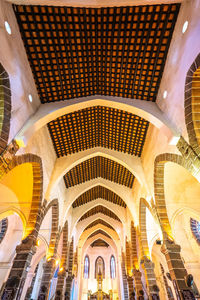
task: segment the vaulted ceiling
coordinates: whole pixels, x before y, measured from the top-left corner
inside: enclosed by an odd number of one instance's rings
[[[73,202],[72,207],[75,208],[87,203],[95,200],[99,198],[104,199],[108,201],[123,207],[126,208],[126,204],[121,197],[120,198],[117,194],[105,187],[100,185],[98,185],[88,190],[82,194]]]
[[[40,99],[42,103],[88,96],[97,94],[141,99],[155,102],[167,55],[180,4],[166,4],[164,5],[155,5],[101,8],[80,8],[48,6],[14,6],[15,11],[29,60],[34,76]]]
[[[170,44],[180,5],[181,4],[169,4],[98,8],[82,8],[58,6],[13,5],[28,58],[42,105],[49,105],[45,103],[71,100],[75,104],[75,98],[97,95],[127,98],[127,104],[133,99],[155,102],[156,100]],[[124,153],[127,155],[141,157],[149,125],[145,119],[122,109],[117,109],[98,103],[97,105],[77,110],[59,117],[48,123],[48,129],[58,158],[96,147],[102,147]],[[94,179],[102,178],[132,189],[134,182],[134,175],[122,165],[110,159],[98,155],[78,164],[65,174],[64,179],[67,189]],[[126,203],[115,193],[102,185],[98,185],[82,193],[73,203],[72,208],[77,208],[89,202],[100,198],[126,208]],[[82,214],[81,221],[100,213],[121,222],[118,216],[107,208],[99,204],[99,205]],[[98,224],[103,224],[109,228],[113,227],[101,219],[97,219],[85,228],[89,229]],[[105,245],[105,242],[100,239],[92,246]]]
[[[107,208],[101,205],[99,205],[86,212],[79,220],[79,222],[84,220],[91,216],[95,215],[96,214],[101,213],[120,222],[121,222],[117,215]]]
[[[88,230],[88,229],[100,224],[105,226],[113,230],[115,230],[112,226],[103,220],[102,219],[98,219],[94,221],[87,226],[84,230],[84,231]]]
[[[100,146],[105,148],[112,149],[134,155],[140,156],[141,154],[148,126],[148,122],[141,118],[133,114],[120,110],[103,106],[95,106],[70,113],[59,118],[49,123],[48,127],[51,135],[56,152],[58,157],[85,150],[91,148]]]
[[[79,164],[73,168],[64,176],[66,187],[68,188],[73,186],[87,181],[93,179],[101,177],[128,187],[132,189],[134,178],[133,174],[123,166],[116,162],[110,159],[101,156],[97,156],[83,162]]]

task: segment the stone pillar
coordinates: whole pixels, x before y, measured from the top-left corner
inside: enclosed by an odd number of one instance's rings
[[[186,284],[185,277],[187,276],[187,272],[186,270],[180,254],[181,248],[181,247],[173,242],[172,241],[166,240],[163,244],[161,248],[161,251],[165,256],[170,274],[176,294],[177,299],[194,299],[196,298],[192,298],[193,294],[190,288],[188,288]],[[186,294],[191,295],[191,298],[187,298]]]
[[[129,293],[129,299],[130,297],[134,291],[133,282],[133,278],[129,276],[127,276],[128,287]]]
[[[124,255],[125,256],[123,252],[122,253],[122,259],[121,264],[122,276],[123,284],[124,296],[124,300],[128,300],[129,299],[128,290],[128,286],[127,277],[125,265],[125,259]]]
[[[56,291],[60,291],[61,292],[61,296],[64,297],[65,285],[65,279],[67,274],[66,271],[67,267],[68,251],[68,225],[67,220],[63,228],[63,239],[62,252],[61,263],[60,267],[61,267],[59,274],[58,272],[58,277]]]
[[[159,296],[159,290],[157,285],[156,278],[154,271],[154,263],[150,260],[148,258],[144,257],[141,262],[143,270],[144,270],[145,274],[146,283],[147,283],[148,292],[150,299],[160,299]]]
[[[51,260],[44,263],[43,268],[43,274],[41,284],[40,291],[39,295],[40,294],[42,289],[42,293],[46,296],[46,300],[48,298],[49,290],[50,290],[51,280],[54,274],[55,268],[55,260],[53,256],[51,259]],[[44,292],[43,290],[43,286],[44,287],[46,288]]]
[[[144,290],[143,289],[141,278],[141,272],[138,270],[134,269],[133,272],[133,276],[135,284],[135,290],[137,298],[138,299],[141,294],[140,292]]]
[[[5,287],[2,297],[2,299],[10,300],[21,299],[21,296],[25,281],[27,275],[28,269],[30,265],[32,257],[36,252],[35,239],[32,237],[27,237],[20,245],[16,247],[16,255],[13,262],[12,268],[11,270],[7,281]]]
[[[66,279],[66,283],[65,292],[66,297],[64,298],[69,299],[70,299],[71,289],[72,282],[74,277],[73,274],[73,237],[72,240],[70,244],[69,250],[68,261],[68,275]]]
[[[167,279],[165,275],[165,271],[161,263],[160,264],[161,270],[164,283],[166,291],[166,292],[168,299],[169,300],[174,300],[174,298],[171,288],[168,284],[168,283]]]

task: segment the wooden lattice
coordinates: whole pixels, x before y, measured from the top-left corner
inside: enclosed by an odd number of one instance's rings
[[[48,124],[49,129],[57,155],[58,157],[85,150],[91,148],[100,146],[106,148],[113,149],[133,155],[141,156],[143,146],[145,139],[149,123],[142,118],[122,110],[112,108],[103,106],[94,106],[96,107],[91,107],[70,113],[60,117]]]
[[[162,5],[154,5],[101,8],[80,8],[48,6],[22,6],[14,5],[14,9],[32,70],[40,98],[42,103],[87,96],[98,94],[155,101],[163,71],[180,4],[166,4]]]
[[[78,184],[84,183],[85,182],[99,177],[104,178],[122,185],[132,188],[134,179],[134,175],[130,171],[120,164],[110,159],[100,156],[96,156],[81,163],[76,166],[66,173],[64,177],[66,186],[68,188]]]
[[[82,221],[87,218],[91,216],[96,214],[101,213],[120,222],[121,222],[117,215],[107,208],[103,206],[99,205],[86,212],[79,220],[79,222]]]
[[[105,187],[99,185],[90,189],[82,194],[73,202],[72,207],[75,208],[85,204],[86,203],[90,202],[99,198],[104,199],[108,201],[126,208],[126,204],[122,199],[122,198],[117,195],[117,194]]]

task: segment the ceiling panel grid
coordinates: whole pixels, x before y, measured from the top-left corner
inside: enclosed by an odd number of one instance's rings
[[[79,164],[73,168],[64,176],[66,187],[68,188],[73,186],[79,184],[86,182],[86,181],[101,177],[106,179],[128,187],[132,188],[134,180],[134,175],[130,171],[120,164],[112,160],[105,157],[100,156],[96,156],[83,162]]]
[[[163,5],[154,5],[101,8],[86,8],[43,6],[26,6],[14,5],[14,9],[32,70],[40,98],[42,103],[51,102],[68,99],[89,96],[97,94],[130,98],[152,101],[156,101],[157,94],[169,47],[180,4],[165,4]]]
[[[104,199],[108,201],[126,208],[126,204],[122,199],[121,197],[120,197],[112,191],[102,186],[98,185],[85,192],[81,195],[73,202],[72,207],[75,208],[80,206],[97,199],[99,198]]]

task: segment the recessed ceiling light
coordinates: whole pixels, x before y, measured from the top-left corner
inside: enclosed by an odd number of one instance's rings
[[[6,20],[4,24],[5,26],[5,28],[8,34],[11,35],[11,28],[8,22]]]
[[[28,96],[29,101],[32,102],[32,95],[30,93]]]
[[[167,95],[167,90],[165,90],[163,94],[163,98],[166,99]]]
[[[182,31],[183,35],[185,33],[188,27],[188,21],[185,21],[184,25],[183,23]]]

